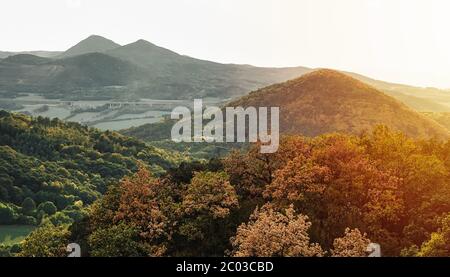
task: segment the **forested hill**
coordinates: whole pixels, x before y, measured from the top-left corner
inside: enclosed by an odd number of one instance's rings
[[[306,74],[299,78],[283,83],[270,86],[251,93],[229,104],[230,106],[257,107],[280,107],[280,124],[281,132],[288,134],[298,134],[313,136],[333,132],[338,132],[358,134],[362,132],[367,131],[380,124],[385,125],[393,129],[398,130],[411,137],[426,138],[436,137],[445,139],[449,138],[449,131],[436,122],[412,110],[402,103],[371,86],[338,71],[323,69]]]
[[[176,163],[176,158],[170,154],[154,147],[150,147],[141,141],[112,132],[103,132],[74,123],[65,123],[56,119],[52,120],[40,117],[36,118],[0,111],[0,224],[38,224],[45,219],[53,221],[73,221],[80,215],[83,206],[90,204],[106,191],[109,184],[135,172],[140,164],[152,170],[155,175],[162,173]]]

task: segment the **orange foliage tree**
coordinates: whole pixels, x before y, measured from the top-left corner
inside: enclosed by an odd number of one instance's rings
[[[307,216],[296,213],[292,205],[288,208],[284,210],[284,213],[275,210],[273,206],[269,205],[265,205],[260,210],[256,209],[252,215],[249,222],[243,224],[238,228],[236,236],[231,239],[233,248],[231,255],[237,257],[312,257],[316,256],[319,257],[325,254],[321,247],[317,244],[310,242],[308,231],[311,225]]]

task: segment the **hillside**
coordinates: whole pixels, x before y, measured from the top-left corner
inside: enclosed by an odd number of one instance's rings
[[[201,60],[181,55],[170,50],[158,46],[144,40],[139,40],[135,42],[106,52],[107,54],[130,62],[148,70],[147,78],[148,83],[139,90],[138,94],[143,97],[148,97],[168,99],[188,99],[198,97],[210,97],[229,98],[243,95],[249,91],[269,85],[278,82],[287,80],[302,75],[310,70],[304,67],[288,68],[261,68],[244,65],[222,64],[209,61]]]
[[[70,89],[70,87],[75,88],[85,88],[115,86],[125,86],[139,80],[145,76],[143,72],[135,65],[125,61],[100,53],[90,53],[54,61],[53,64],[63,67],[61,71],[55,76],[51,78],[51,84]]]
[[[37,56],[29,54],[18,54],[16,55],[10,56],[2,60],[1,62],[6,63],[14,64],[31,65],[37,65],[45,63],[51,61],[50,59]]]
[[[147,166],[157,175],[162,173],[176,164],[178,158],[166,152],[156,148],[147,146],[137,139],[129,138],[113,132],[103,132],[85,127],[75,123],[64,123],[58,120],[50,120],[42,117],[32,118],[27,116],[0,111],[0,224],[38,224],[44,217],[37,207],[41,205],[56,207],[56,211],[47,214],[50,220],[74,220],[80,214],[82,206],[90,204],[105,192],[109,184],[117,181],[124,176],[136,171],[139,164]],[[54,213],[58,218],[53,218]]]
[[[12,56],[0,61],[0,91],[11,94],[19,92],[41,93],[48,97],[71,98],[80,98],[84,96],[106,97],[113,98],[112,91],[109,87],[116,86],[125,86],[142,79],[146,74],[137,66],[128,62],[100,53],[90,53],[73,57],[53,60],[30,55],[18,55]],[[97,95],[100,89],[106,90],[101,95]]]
[[[427,113],[422,113],[426,116],[434,120],[440,124],[445,127],[450,131],[450,112],[443,112],[439,113],[439,112],[434,113],[430,112],[425,112]]]
[[[275,106],[280,107],[280,128],[283,133],[294,134],[301,134],[312,136],[332,132],[358,133],[372,129],[375,125],[384,124],[394,129],[399,130],[412,137],[432,137],[447,138],[449,133],[445,128],[433,121],[415,112],[391,97],[364,83],[337,71],[329,70],[319,70],[281,84],[277,84],[254,92],[228,105],[233,106],[245,106],[266,107]]]
[[[359,74],[348,72],[344,72],[348,75],[376,88],[384,93],[397,99],[416,111],[423,112],[450,112],[450,90],[446,90],[430,87],[418,87],[401,84],[391,83],[374,79]]]

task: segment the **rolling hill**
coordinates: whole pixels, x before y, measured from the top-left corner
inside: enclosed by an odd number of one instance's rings
[[[273,85],[251,93],[229,104],[231,106],[280,107],[280,130],[287,134],[300,134],[312,136],[333,132],[358,133],[369,130],[380,123],[413,137],[426,137],[448,138],[450,133],[442,126],[409,108],[393,98],[364,83],[338,71],[323,69],[305,75],[301,77],[284,83]]]

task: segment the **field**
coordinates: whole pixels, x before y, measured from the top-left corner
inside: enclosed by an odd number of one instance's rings
[[[170,114],[171,110],[178,106],[192,106],[191,100],[166,100],[140,99],[133,102],[123,102],[111,100],[73,101],[66,101],[59,99],[47,99],[38,94],[28,93],[15,98],[0,98],[0,109],[28,114],[36,117],[39,116],[51,118],[57,118],[67,121],[75,122],[105,130],[121,130],[161,121],[165,115]],[[205,98],[203,103],[211,105],[218,105],[222,100],[214,98]]]
[[[8,245],[12,245],[13,244],[18,243],[21,241],[30,233],[36,228],[35,226],[21,225],[4,225],[0,226],[0,244]]]

